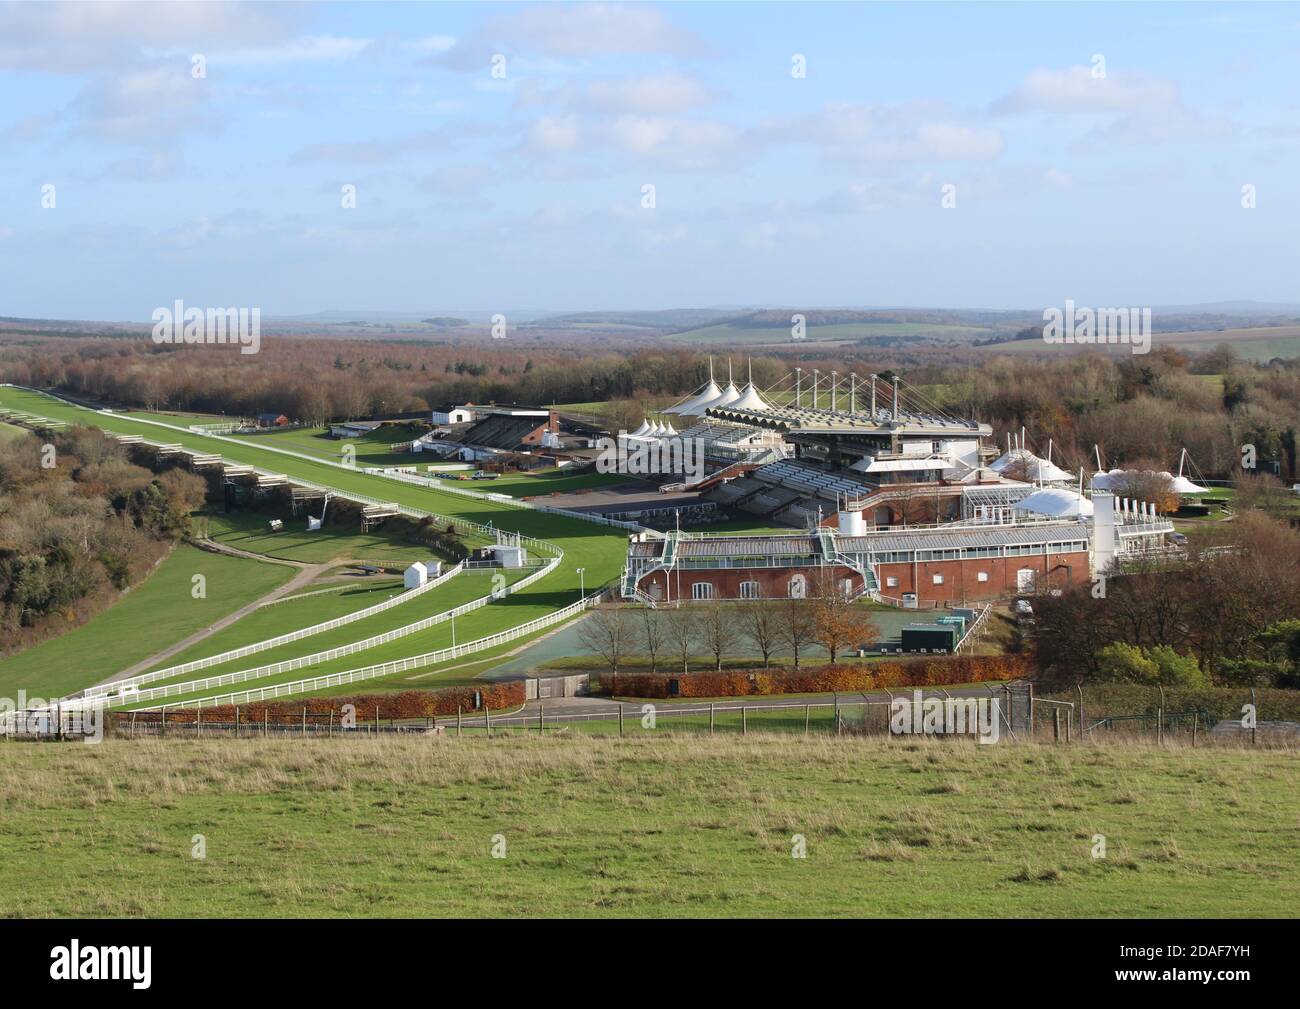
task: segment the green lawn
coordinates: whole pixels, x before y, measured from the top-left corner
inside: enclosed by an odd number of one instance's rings
[[[7,813],[0,854],[8,873],[0,915],[65,917],[436,916],[742,917],[747,916],[1290,917],[1300,899],[1300,857],[1293,839],[1300,812],[1296,752],[1117,745],[1074,747],[907,742],[755,733],[622,739],[583,736],[373,739],[110,740],[98,746],[7,743],[0,792]],[[192,857],[195,834],[203,835],[204,859]],[[49,887],[49,880],[70,875],[79,885]],[[1097,834],[1105,836],[1105,858],[1094,857]],[[793,857],[798,834],[807,857]]]
[[[448,518],[493,524],[497,528],[516,531],[558,544],[565,552],[565,560],[557,570],[504,603],[487,607],[468,617],[472,624],[465,632],[476,637],[499,631],[575,601],[581,581],[576,569],[583,568],[588,591],[617,578],[625,563],[626,535],[622,531],[574,519],[540,513],[496,502],[403,483],[269,451],[255,437],[236,443],[171,428],[152,428],[118,415],[97,414],[33,392],[0,387],[0,404],[74,423],[92,424],[109,430],[180,443],[197,450],[218,453],[228,459],[327,485],[433,511]]]
[[[294,574],[290,567],[206,552],[187,545],[179,545],[150,576],[108,609],[87,623],[0,662],[0,696],[15,698],[21,688],[30,697],[53,698],[95,683],[200,630],[287,581]],[[194,599],[191,594],[192,579],[197,573],[206,576],[206,598]]]
[[[0,441],[15,439],[28,433],[26,429],[0,422]]]
[[[431,457],[421,453],[396,453],[391,450],[391,444],[409,441],[419,433],[404,425],[386,425],[357,438],[335,439],[329,437],[329,428],[305,428],[256,434],[232,436],[251,445],[266,445],[307,454],[317,458],[333,462],[344,462],[347,454],[352,454],[355,464],[358,468],[428,463]]]
[[[280,532],[271,532],[266,516],[253,512],[230,512],[211,511],[200,516],[196,524],[197,531],[231,547],[260,554],[307,563],[321,563],[342,559],[403,561],[407,564],[434,556],[430,549],[388,534],[383,525],[366,533],[354,525],[327,524],[317,531],[306,531],[306,517],[287,518]],[[464,538],[471,547],[486,542],[481,536],[467,534]],[[310,510],[319,516],[322,502],[313,502]]]
[[[408,602],[349,624],[203,670],[161,679],[147,686],[161,686],[240,671],[310,655],[373,637],[446,611],[491,593],[492,581],[483,575],[462,574]],[[451,621],[327,662],[228,687],[206,688],[185,693],[178,698],[204,697],[230,690],[266,686],[382,662],[445,647],[451,644]],[[274,613],[246,632],[236,632],[236,624],[217,642],[218,635],[188,650],[185,655],[167,660],[166,667],[272,637],[293,629],[295,625],[276,624]],[[472,629],[500,617],[493,613],[485,621],[483,611],[506,603],[506,599],[456,619],[457,640],[464,642],[479,636]],[[263,633],[270,626],[272,634]]]

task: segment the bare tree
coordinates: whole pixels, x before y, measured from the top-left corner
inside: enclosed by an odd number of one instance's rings
[[[723,657],[742,636],[735,609],[729,605],[717,600],[713,600],[701,606],[698,612],[698,624],[706,646],[714,658],[715,670],[721,671]]]
[[[633,626],[626,610],[616,606],[600,606],[592,610],[590,616],[579,624],[578,637],[583,644],[602,657],[613,675],[617,675],[620,663],[630,652],[634,642]]]
[[[695,644],[698,622],[695,607],[679,605],[675,609],[664,611],[667,618],[667,639],[674,653],[681,661],[681,670],[684,674],[689,671],[689,661]]]
[[[817,594],[812,601],[813,625],[813,636],[829,653],[831,663],[835,662],[840,652],[846,648],[875,641],[877,636],[874,626],[830,575],[818,579]]]
[[[770,665],[770,658],[779,643],[780,618],[777,603],[755,600],[744,605],[740,612],[740,624],[744,632],[762,655],[765,669]]]
[[[646,606],[640,612],[640,640],[650,660],[652,673],[656,672],[659,655],[663,652],[667,643],[667,635],[664,616],[658,609]]]
[[[813,608],[809,600],[790,598],[777,603],[777,638],[792,650],[795,668],[799,667],[801,649],[815,641],[815,617]]]

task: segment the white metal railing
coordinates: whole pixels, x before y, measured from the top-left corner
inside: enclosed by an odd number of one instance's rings
[[[463,570],[462,565],[456,565],[437,578],[429,581],[424,585],[378,604],[328,621],[214,655],[131,677],[86,688],[82,696],[86,698],[120,692],[124,688],[137,686],[219,665],[296,641],[345,626],[404,604],[445,583]]]
[[[108,698],[108,706],[119,706],[184,695],[212,688],[257,680],[309,667],[361,652],[422,631],[487,605],[525,587],[554,570],[562,558],[554,558],[550,564],[515,583],[449,610],[372,637],[305,656],[206,678],[133,691]]]
[[[176,705],[188,708],[229,704],[239,704],[315,691],[414,670],[485,650],[564,621],[586,609],[602,594],[603,590],[560,610],[520,625],[468,643],[389,662],[287,683],[187,700]],[[164,712],[168,705],[162,705]]]

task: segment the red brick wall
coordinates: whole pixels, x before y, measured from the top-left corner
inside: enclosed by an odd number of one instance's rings
[[[1075,583],[1088,583],[1090,579],[1087,552],[1012,557],[997,557],[901,564],[883,564],[879,566],[880,590],[883,595],[897,597],[916,591],[920,605],[988,599],[1013,594],[1017,591],[1019,569],[1030,569],[1036,572],[1038,589]],[[980,571],[988,572],[989,581],[982,583],[977,580]],[[933,575],[943,575],[943,585],[933,584]],[[888,586],[889,577],[898,578],[897,586]]]
[[[815,567],[789,568],[764,568],[684,569],[672,572],[656,571],[640,579],[639,588],[653,596],[653,586],[660,590],[659,598],[676,600],[679,596],[679,585],[681,598],[688,600],[692,598],[692,585],[696,582],[706,581],[714,585],[714,599],[740,599],[740,584],[743,580],[760,582],[762,598],[786,598],[789,594],[789,582],[794,575],[801,574],[805,577],[809,595],[813,595],[816,582],[824,570],[830,572],[835,579],[852,578],[854,591],[861,588],[863,580],[861,575],[849,568],[834,566],[826,569]]]
[[[885,596],[900,597],[905,593],[916,592],[920,606],[983,600],[1014,594],[1017,588],[1019,569],[1030,569],[1036,572],[1038,589],[1090,581],[1088,553],[1077,552],[1015,557],[997,557],[927,562],[913,564],[883,564],[879,566],[880,590]],[[855,590],[861,587],[862,577],[852,569],[836,566],[832,568],[765,568],[683,569],[679,572],[654,571],[640,580],[638,587],[654,596],[653,587],[658,587],[661,598],[678,599],[692,599],[692,583],[706,581],[714,585],[714,598],[734,599],[740,597],[740,582],[759,581],[764,599],[788,597],[788,584],[793,575],[803,573],[811,590],[822,571],[829,570],[836,579],[851,577]],[[977,577],[982,570],[989,573],[989,581],[981,583]],[[932,577],[937,574],[944,577],[943,585],[935,585]],[[886,584],[889,576],[899,579],[896,587]],[[919,587],[913,583],[914,569]]]

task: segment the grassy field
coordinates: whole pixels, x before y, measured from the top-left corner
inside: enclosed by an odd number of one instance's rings
[[[292,568],[203,551],[187,545],[178,546],[145,581],[139,584],[107,610],[85,624],[0,662],[0,696],[15,697],[19,688],[31,695],[49,699],[88,686],[198,631],[286,582],[294,573]],[[194,599],[191,595],[192,577],[198,573],[206,577],[206,598]]]
[[[1230,345],[1242,359],[1265,363],[1275,357],[1292,358],[1300,355],[1300,326],[1281,326],[1220,330],[1164,332],[1152,333],[1152,347],[1165,346],[1202,353],[1222,344]],[[1021,340],[986,345],[979,349],[990,355],[1010,354],[1073,353],[1098,352],[1128,355],[1132,349],[1126,345],[1048,344],[1040,340]]]
[[[387,534],[382,526],[367,533],[352,525],[327,524],[317,531],[307,532],[305,516],[287,519],[281,532],[271,532],[266,517],[253,512],[231,512],[212,511],[199,516],[196,522],[196,531],[231,547],[259,554],[307,563],[323,563],[335,560],[389,560],[410,562],[434,556],[430,549]],[[487,538],[467,534],[464,538],[472,546],[483,545]],[[313,502],[312,510],[319,516],[321,502]]]
[[[296,658],[357,642],[435,615],[491,593],[493,585],[489,577],[463,574],[407,603],[344,626],[192,673],[161,679],[149,686],[183,683]],[[446,622],[386,643],[302,669],[293,670],[248,682],[246,686],[261,687],[365,666],[440,649],[452,645],[452,623]],[[206,641],[167,662],[167,666],[274,636],[261,633],[235,633],[238,623],[219,641]],[[456,640],[463,642],[479,637],[478,629],[495,623],[499,614],[485,612],[508,604],[510,596],[456,619]],[[203,697],[245,687],[239,685],[190,691],[176,698]],[[293,628],[282,624],[279,633]],[[266,626],[258,625],[257,632],[264,631]]]
[[[111,740],[99,746],[6,743],[0,792],[7,813],[0,854],[9,872],[0,905],[4,916],[818,916],[1241,917],[1293,915],[1299,896],[1297,752],[1107,746],[1071,748],[755,735],[597,739],[575,734],[541,739]],[[806,858],[792,857],[796,834],[806,840]],[[1106,858],[1092,857],[1097,834],[1105,836]],[[195,834],[203,835],[205,858],[192,858]],[[50,887],[49,880],[71,875],[78,885]]]
[[[871,323],[845,323],[811,326],[806,328],[805,344],[854,342],[865,339],[883,337],[916,337],[923,336],[955,339],[966,341],[986,335],[989,331],[985,328],[954,325],[888,322]],[[794,344],[789,326],[775,327],[741,327],[730,324],[720,324],[669,335],[665,340],[712,344]]]
[[[429,461],[430,457],[421,453],[396,453],[391,450],[391,444],[410,441],[415,435],[414,430],[403,425],[385,425],[365,435],[354,438],[340,439],[329,438],[329,428],[305,428],[252,435],[232,436],[251,445],[266,445],[307,454],[331,462],[343,462],[345,452],[349,447],[354,454],[355,465],[359,468],[416,464]]]
[[[24,435],[27,433],[26,429],[0,422],[0,441],[15,439]]]
[[[456,621],[459,641],[481,637],[547,614],[577,599],[581,579],[576,569],[585,568],[585,584],[588,591],[616,578],[622,569],[626,551],[625,533],[574,519],[548,515],[492,501],[406,484],[270,451],[255,438],[233,443],[176,429],[154,428],[128,420],[124,416],[98,414],[29,391],[0,387],[0,404],[75,423],[92,424],[108,430],[141,435],[152,439],[180,442],[196,450],[218,453],[229,460],[247,463],[303,479],[432,511],[449,518],[491,524],[496,528],[519,532],[553,542],[565,551],[565,561],[556,571],[517,594],[466,616],[464,623]],[[413,654],[427,649],[415,647],[376,661]]]

